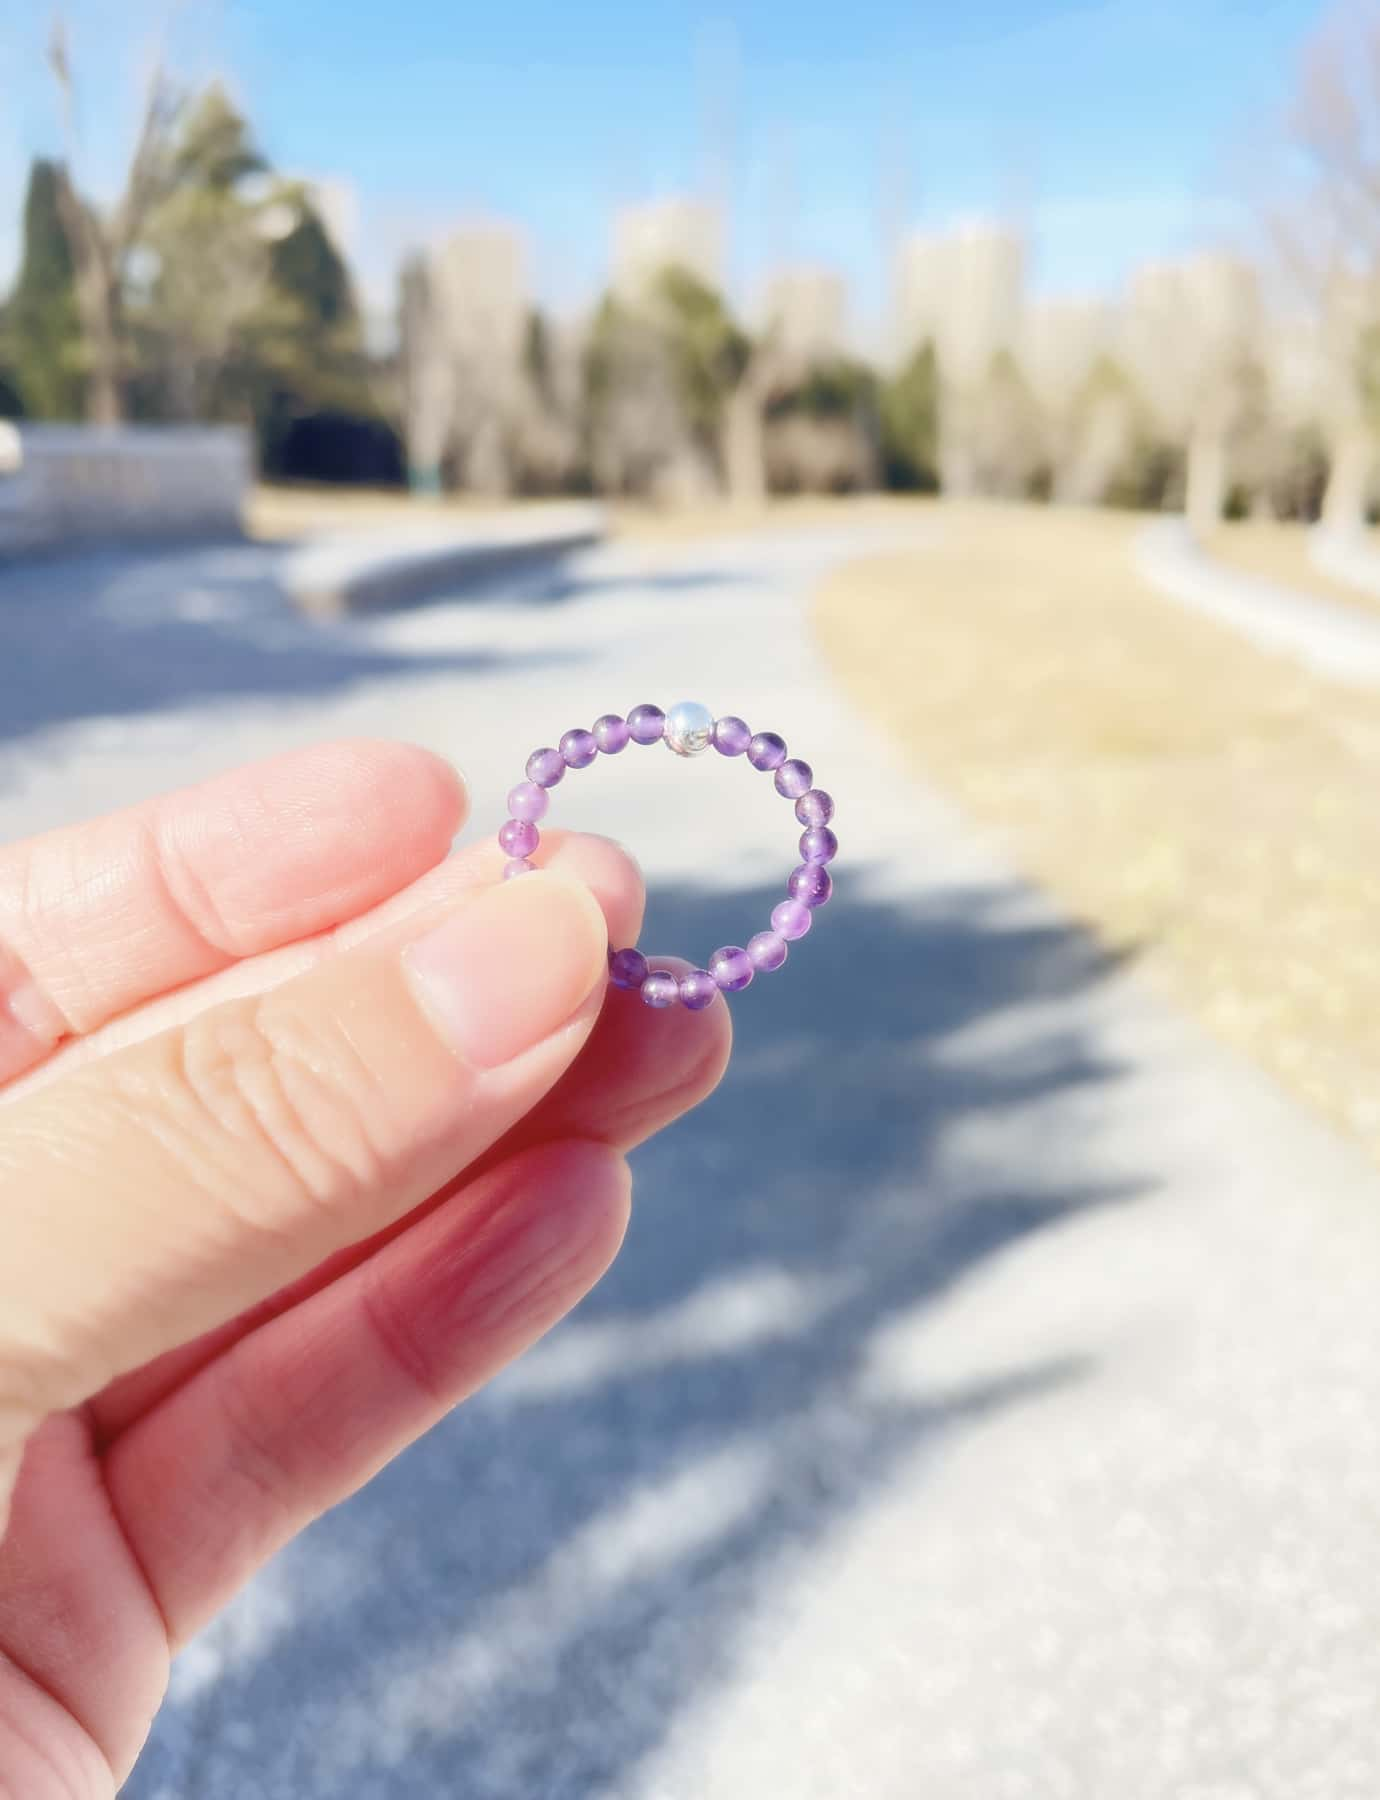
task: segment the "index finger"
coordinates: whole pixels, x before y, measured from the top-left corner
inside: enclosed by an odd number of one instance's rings
[[[7,1081],[46,1056],[67,1037],[84,1034],[134,1006],[240,960],[334,926],[391,896],[443,859],[467,809],[463,783],[447,762],[418,746],[353,739],[294,751],[89,822],[54,831],[0,850],[0,1081]]]

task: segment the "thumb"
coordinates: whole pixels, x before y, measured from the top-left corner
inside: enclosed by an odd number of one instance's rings
[[[537,1101],[569,1064],[591,1027],[602,994],[606,940],[601,908],[584,887],[546,872],[474,892],[440,922],[409,926],[409,937],[344,953],[268,993],[215,1007],[177,1029],[83,1067],[0,1110],[0,1447],[22,1435],[45,1414],[85,1399],[112,1378],[223,1320],[419,1204],[497,1139]]]

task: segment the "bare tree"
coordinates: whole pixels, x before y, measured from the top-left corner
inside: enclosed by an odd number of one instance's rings
[[[58,185],[58,204],[74,262],[76,298],[89,362],[87,412],[90,422],[110,426],[124,417],[124,380],[126,372],[122,311],[127,264],[150,214],[166,194],[171,176],[170,146],[184,98],[170,81],[160,59],[156,61],[145,92],[135,144],[119,200],[104,213],[79,193],[73,174],[78,144],[75,90],[64,24],[60,14],[55,19],[49,49],[49,63],[59,89],[67,147],[67,167]]]

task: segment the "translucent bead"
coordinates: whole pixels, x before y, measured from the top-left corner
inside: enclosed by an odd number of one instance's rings
[[[804,863],[824,864],[832,860],[837,854],[838,842],[836,835],[829,826],[811,826],[804,831],[799,841],[799,851]]]
[[[516,819],[539,822],[549,810],[550,800],[547,790],[531,781],[525,781],[512,788],[507,797],[507,807],[510,816]]]
[[[660,708],[649,704],[643,704],[633,708],[627,717],[627,725],[633,742],[644,745],[655,743],[662,737],[665,726],[665,715]]]
[[[795,868],[788,880],[788,891],[791,897],[812,908],[828,903],[833,891],[832,877],[826,867],[817,863],[807,863]]]
[[[500,828],[498,839],[501,846],[511,858],[524,858],[530,856],[540,843],[540,834],[535,824],[527,820],[511,818]]]
[[[757,971],[769,972],[781,967],[787,959],[788,946],[783,936],[775,930],[758,932],[748,941],[747,953]]]
[[[559,750],[548,746],[534,751],[528,759],[525,770],[528,780],[544,789],[557,785],[563,778],[566,771],[566,764]]]
[[[599,751],[608,755],[618,754],[627,746],[630,734],[627,722],[621,715],[607,714],[597,719],[593,727],[593,734]]]
[[[712,1002],[718,990],[714,977],[707,970],[697,969],[688,972],[681,978],[679,990],[682,1005],[690,1011],[701,1011]]]
[[[713,741],[715,749],[725,756],[734,757],[742,754],[747,750],[752,737],[750,729],[741,718],[730,715],[716,720],[713,727]]]
[[[664,731],[665,742],[674,753],[683,757],[699,755],[710,747],[714,728],[714,718],[708,708],[697,702],[682,701],[675,704],[667,713]]]
[[[812,789],[798,797],[794,808],[796,819],[804,826],[827,825],[834,815],[835,805],[832,796],[823,790]]]
[[[598,747],[593,732],[578,727],[567,732],[560,738],[559,751],[567,767],[574,769],[584,768],[594,761],[598,753]]]
[[[522,856],[508,859],[503,868],[503,877],[505,881],[530,872],[535,872],[536,865]]]
[[[679,981],[675,975],[665,969],[648,973],[640,988],[642,1001],[649,1006],[660,1009],[674,1005],[679,997]]]
[[[786,742],[777,734],[769,732],[755,734],[747,748],[748,759],[752,766],[763,771],[775,771],[786,761]]]
[[[814,774],[809,764],[797,759],[786,760],[775,772],[774,783],[778,794],[795,801],[811,788]]]
[[[771,913],[772,930],[788,941],[794,941],[807,935],[814,919],[811,909],[802,899],[789,898],[780,902]]]
[[[755,973],[754,965],[743,947],[727,946],[715,951],[708,961],[708,970],[718,987],[725,992],[737,992],[747,987],[751,982]]]
[[[639,989],[648,975],[648,964],[646,959],[637,949],[627,948],[610,952],[609,957],[610,978],[614,985],[623,989]]]

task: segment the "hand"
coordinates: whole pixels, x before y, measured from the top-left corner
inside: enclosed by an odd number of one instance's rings
[[[357,742],[300,752],[0,853],[0,1281],[0,1793],[35,1800],[111,1795],[130,1769],[163,1694],[171,1651],[212,1615],[266,1558],[543,1333],[598,1279],[619,1246],[629,1206],[624,1152],[710,1091],[727,1060],[727,1008],[659,1015],[605,989],[606,940],[635,941],[643,897],[634,867],[607,841],[548,835],[541,873],[502,883],[496,847],[444,859],[465,804],[448,767],[419,749]]]

